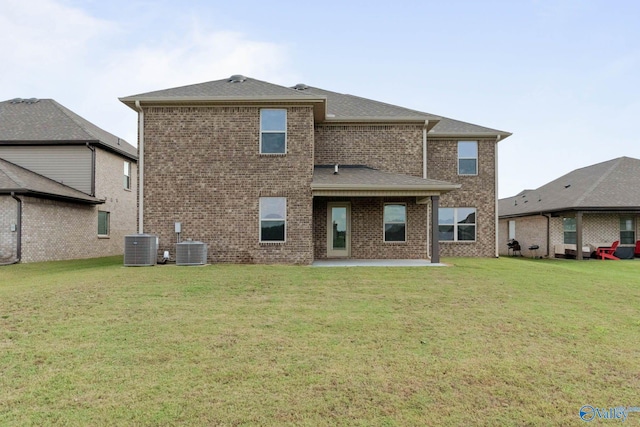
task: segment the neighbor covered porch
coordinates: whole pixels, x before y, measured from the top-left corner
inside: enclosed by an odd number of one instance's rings
[[[314,240],[314,260],[378,260],[428,260],[432,263],[440,264],[440,251],[438,239],[438,208],[440,195],[461,187],[457,184],[382,171],[360,165],[332,166],[315,166],[312,185]]]

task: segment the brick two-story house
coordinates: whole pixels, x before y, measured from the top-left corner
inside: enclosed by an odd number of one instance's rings
[[[0,102],[0,264],[95,257],[122,254],[124,249],[124,236],[136,231],[137,155],[136,148],[93,124],[51,99],[36,99],[30,98]]]
[[[236,75],[231,78],[126,97],[120,100],[139,113],[139,231],[160,236],[160,251],[175,251],[175,222],[181,223],[182,237],[205,242],[209,248],[209,261],[218,262],[309,264],[315,260],[334,258],[375,259],[428,259],[439,263],[439,256],[496,256],[496,182],[496,143],[511,134],[359,97],[332,92],[300,84],[290,88]]]

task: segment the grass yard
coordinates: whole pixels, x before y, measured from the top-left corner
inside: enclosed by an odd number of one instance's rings
[[[578,413],[583,404],[598,408],[640,405],[640,262],[535,260],[527,259],[444,259],[452,268],[320,268],[285,266],[123,267],[121,257],[78,261],[19,265],[0,267],[0,425],[128,426],[212,425],[231,426],[410,426],[583,425]],[[640,425],[640,413],[629,413],[626,424]],[[618,421],[596,419],[594,424]]]

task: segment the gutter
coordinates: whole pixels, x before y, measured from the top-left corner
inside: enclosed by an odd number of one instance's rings
[[[16,264],[21,261],[22,251],[21,243],[22,233],[22,200],[15,195],[15,192],[11,192],[11,197],[17,201],[17,231],[16,260],[14,261],[0,264],[0,266]]]
[[[543,214],[541,215],[547,218],[547,234],[546,238],[547,242],[546,247],[547,245],[546,256],[548,258],[550,258],[550,252],[551,254],[550,247],[550,224],[551,214]]]
[[[342,190],[351,191],[366,190],[373,191],[377,190],[382,191],[450,191],[461,188],[461,184],[440,185],[436,184],[428,185],[387,185],[365,184],[315,184],[311,183],[311,190]]]
[[[495,145],[495,163],[494,167],[495,171],[495,234],[495,257],[499,259],[499,237],[498,233],[499,229],[499,201],[498,196],[499,192],[498,179],[498,144],[501,139],[501,135],[497,135]]]
[[[36,145],[40,146],[74,146],[90,144],[94,146],[98,146],[106,151],[117,154],[135,161],[137,161],[137,156],[123,150],[121,150],[102,141],[97,139],[90,140],[86,139],[74,141],[60,141],[38,140],[21,140],[1,141],[3,146],[32,146]],[[127,142],[121,139],[119,139],[122,141]]]
[[[427,179],[427,134],[428,130],[429,120],[425,120],[424,126],[423,129],[423,179]]]
[[[138,166],[137,164],[138,176],[138,233],[142,235],[144,228],[143,220],[144,200],[144,113],[139,100],[135,100],[135,107],[139,113],[138,128],[138,137],[139,141],[138,146]]]

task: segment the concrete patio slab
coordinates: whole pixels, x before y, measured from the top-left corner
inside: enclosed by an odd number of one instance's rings
[[[404,259],[382,260],[344,259],[346,260],[336,259],[332,260],[317,260],[312,263],[312,267],[441,267],[446,266],[446,264],[438,263],[431,263],[430,260],[420,259]]]

